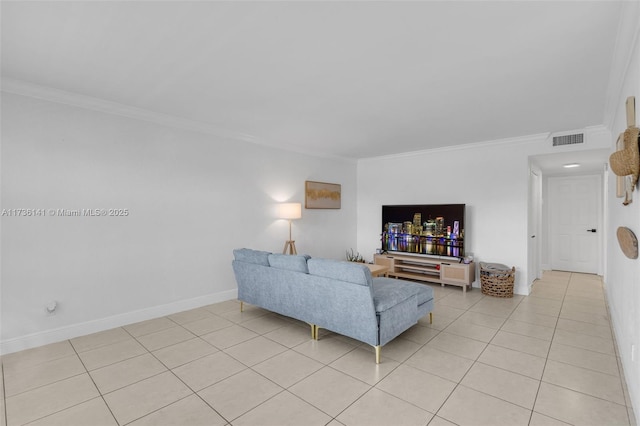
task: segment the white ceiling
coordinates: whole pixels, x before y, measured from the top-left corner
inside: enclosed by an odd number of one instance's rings
[[[530,157],[530,161],[547,176],[591,174],[598,174],[603,173],[605,165],[608,161],[611,151],[610,149],[594,149],[596,150],[576,151],[572,151],[560,153],[546,154],[538,155]],[[568,169],[564,167],[567,164],[578,164],[578,167]]]
[[[227,133],[247,135],[257,142],[310,153],[350,158],[362,158],[549,132],[565,131],[603,124],[610,69],[620,15],[620,2],[614,1],[497,1],[435,1],[223,2],[90,2],[2,2],[1,7],[2,77],[77,93],[213,126]]]

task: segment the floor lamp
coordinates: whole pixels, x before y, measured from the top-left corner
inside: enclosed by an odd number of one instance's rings
[[[284,247],[283,254],[298,254],[295,246],[295,242],[292,238],[291,233],[291,228],[292,220],[301,218],[301,212],[302,210],[301,203],[284,203],[279,205],[279,218],[283,219],[287,219],[289,222],[289,240],[286,241]]]

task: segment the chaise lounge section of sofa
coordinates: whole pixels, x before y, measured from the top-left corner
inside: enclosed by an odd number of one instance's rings
[[[381,347],[415,324],[428,313],[431,319],[434,304],[432,288],[426,285],[402,280],[371,276],[370,270],[364,265],[350,262],[316,258],[305,255],[284,255],[243,248],[234,250],[233,268],[238,286],[238,300],[311,324],[311,337],[318,340],[318,329],[323,328],[369,344],[375,348],[376,363],[380,362]]]

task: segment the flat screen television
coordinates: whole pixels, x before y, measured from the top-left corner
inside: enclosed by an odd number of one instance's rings
[[[465,204],[436,204],[432,205],[382,205],[382,252],[403,252],[416,254],[455,257],[462,259],[465,255],[464,246],[465,224]]]

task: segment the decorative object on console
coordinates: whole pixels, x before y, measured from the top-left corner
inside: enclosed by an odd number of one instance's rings
[[[346,260],[352,262],[361,263],[365,263],[365,261],[362,255],[358,252],[354,252],[353,249],[351,249],[346,251]]]
[[[298,254],[295,246],[295,242],[292,238],[291,225],[292,227],[292,220],[299,219],[301,218],[301,212],[302,210],[301,203],[284,203],[279,205],[278,214],[279,219],[285,219],[289,221],[289,240],[286,241],[284,247],[283,254],[287,254],[288,250],[289,254]]]
[[[625,256],[631,259],[638,259],[638,242],[636,237],[632,230],[626,227],[618,227],[617,232],[617,238],[621,249]]]
[[[339,184],[328,183],[309,181],[305,181],[305,208],[310,209],[341,209],[341,185]]]

